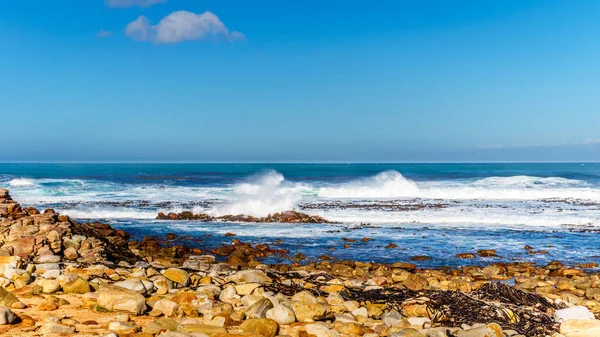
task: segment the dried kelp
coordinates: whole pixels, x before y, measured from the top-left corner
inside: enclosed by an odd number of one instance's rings
[[[344,299],[357,301],[363,304],[368,303],[384,303],[402,313],[402,305],[407,302],[418,301],[426,305],[428,314],[434,326],[459,326],[463,324],[472,325],[476,323],[497,323],[504,329],[514,330],[526,336],[537,337],[550,335],[557,330],[557,326],[552,317],[554,310],[559,309],[557,305],[538,295],[524,292],[506,284],[498,283],[488,283],[471,292],[431,290],[415,291],[403,288],[392,287],[379,289],[365,290],[361,288],[347,287],[339,293]],[[275,281],[271,284],[266,286],[267,290],[291,296],[300,291],[308,291],[317,296],[324,295],[319,290],[331,278],[323,274],[307,276],[297,273],[270,273],[270,277]],[[306,287],[307,283],[313,286]]]
[[[471,325],[475,323],[497,323],[504,329],[514,330],[526,336],[544,336],[556,331],[557,326],[551,316],[551,311],[557,307],[539,295],[528,294],[504,284],[490,283],[470,293],[447,291],[430,292],[428,296],[430,300],[427,304],[427,308],[433,323],[448,326],[459,326],[463,324]]]

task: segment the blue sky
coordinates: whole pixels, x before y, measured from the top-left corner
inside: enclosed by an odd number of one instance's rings
[[[0,161],[506,161],[600,161],[600,2],[591,0],[571,1],[481,1],[416,0],[412,1],[242,0],[9,0],[0,2]]]

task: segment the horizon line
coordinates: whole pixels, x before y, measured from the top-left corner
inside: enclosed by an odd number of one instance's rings
[[[337,164],[341,165],[360,164],[579,164],[600,164],[600,160],[594,161],[582,161],[0,161],[0,164],[258,164]]]

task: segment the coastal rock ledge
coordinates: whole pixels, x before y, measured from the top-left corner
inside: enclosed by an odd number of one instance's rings
[[[0,337],[76,336],[81,337],[320,337],[575,337],[600,335],[600,321],[595,318],[600,311],[600,274],[553,262],[544,267],[522,262],[498,263],[485,266],[433,269],[419,269],[416,265],[404,262],[384,264],[370,262],[321,260],[313,262],[265,265],[248,255],[265,256],[268,247],[259,244],[254,247],[237,241],[214,254],[228,257],[225,263],[198,247],[161,247],[158,241],[149,237],[138,243],[128,240],[128,234],[100,223],[82,224],[51,210],[40,212],[34,208],[23,208],[11,198],[7,190],[0,189]],[[497,282],[513,280],[515,286]]]
[[[257,217],[246,215],[235,215],[213,216],[206,214],[195,214],[186,210],[185,212],[175,213],[171,212],[167,214],[160,212],[155,219],[162,220],[190,220],[206,222],[239,222],[262,223],[314,223],[318,224],[327,223],[334,223],[319,216],[313,216],[295,211],[286,211],[284,212],[271,214],[265,217]]]

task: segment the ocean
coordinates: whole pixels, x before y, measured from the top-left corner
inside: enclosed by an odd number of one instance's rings
[[[529,261],[540,264],[555,260],[571,263],[597,262],[600,258],[600,242],[597,237],[600,226],[600,163],[362,164],[20,164],[0,163],[0,187],[8,188],[13,198],[25,206],[49,208],[83,221],[101,221],[126,230],[138,239],[148,235],[163,236],[167,233],[177,233],[179,243],[206,249],[231,242],[230,232],[243,241],[274,244],[281,239],[280,248],[303,254],[310,260],[318,260],[323,253],[334,258],[382,262],[407,261],[418,255],[427,255],[432,259],[413,262],[423,267],[454,266],[493,261]],[[185,210],[213,215],[240,214],[260,216],[291,209],[314,215],[319,215],[338,224],[282,224],[204,223],[189,221],[160,221],[154,219],[158,212],[179,212]],[[455,254],[473,252],[479,249],[496,249],[501,258],[458,259]],[[346,249],[342,238],[356,240]],[[384,248],[390,243],[397,245],[394,249]],[[535,254],[523,248],[531,245]]]

